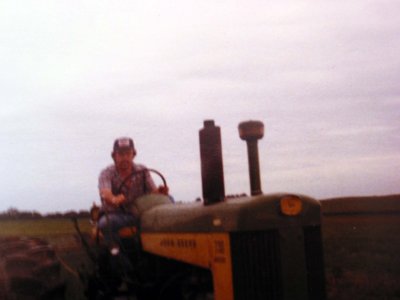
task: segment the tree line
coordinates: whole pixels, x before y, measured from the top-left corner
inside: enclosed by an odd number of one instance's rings
[[[90,218],[90,212],[85,210],[77,211],[72,210],[64,212],[54,212],[43,214],[36,211],[21,211],[13,207],[11,207],[4,212],[0,212],[0,220],[15,219],[31,219],[54,218]]]

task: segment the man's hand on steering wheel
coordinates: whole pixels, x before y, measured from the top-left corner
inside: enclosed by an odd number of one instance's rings
[[[169,194],[169,190],[168,186],[164,185],[161,185],[157,188],[156,193],[160,194],[167,195]]]

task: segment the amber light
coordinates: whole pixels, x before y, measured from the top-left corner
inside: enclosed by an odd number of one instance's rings
[[[282,214],[289,216],[295,216],[301,213],[302,209],[302,202],[300,198],[291,194],[280,199],[280,207]]]

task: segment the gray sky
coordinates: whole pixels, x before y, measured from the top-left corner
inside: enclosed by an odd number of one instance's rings
[[[205,119],[214,119],[222,131],[226,193],[249,193],[246,146],[238,137],[237,124],[253,118],[265,123],[265,138],[259,142],[263,192],[283,191],[303,193],[318,198],[354,195],[378,195],[400,193],[400,49],[399,2],[394,0],[357,1],[192,1],[188,0],[168,1],[16,1],[2,0],[0,4],[0,127],[1,193],[0,211],[12,207],[43,212],[88,209],[93,201],[98,201],[97,178],[100,170],[112,162],[110,156],[113,140],[117,137],[127,135],[134,138],[138,151],[137,161],[160,171],[166,176],[171,192],[177,200],[192,201],[201,195],[201,188],[198,133]]]

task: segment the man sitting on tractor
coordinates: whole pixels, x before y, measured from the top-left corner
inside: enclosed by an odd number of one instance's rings
[[[118,231],[122,228],[136,226],[138,221],[138,213],[135,204],[135,199],[143,195],[151,193],[159,193],[168,194],[168,189],[165,185],[157,188],[147,168],[143,165],[134,163],[134,159],[137,153],[132,139],[127,137],[123,137],[115,140],[111,155],[115,163],[107,167],[101,171],[98,186],[102,203],[103,213],[98,222],[98,227],[103,234],[106,242],[113,242],[117,243],[119,239]]]

